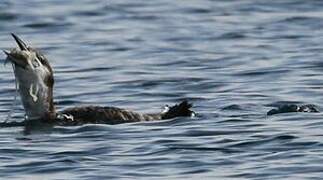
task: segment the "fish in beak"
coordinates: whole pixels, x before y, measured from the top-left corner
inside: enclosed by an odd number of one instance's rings
[[[13,63],[19,67],[24,68],[26,67],[28,63],[27,59],[28,59],[28,52],[30,51],[28,46],[27,46],[25,42],[24,42],[16,35],[12,33],[12,35],[16,42],[19,48],[15,48],[10,51],[4,50],[3,52],[7,55],[7,59],[5,60],[8,60]]]

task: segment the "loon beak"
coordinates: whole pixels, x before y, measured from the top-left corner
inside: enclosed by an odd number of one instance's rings
[[[28,45],[27,47],[26,43],[23,42],[18,36],[13,33],[11,33],[11,34],[15,40],[20,49],[20,50],[24,51],[22,50],[28,51]]]

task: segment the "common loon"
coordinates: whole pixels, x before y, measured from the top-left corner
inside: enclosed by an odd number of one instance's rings
[[[195,113],[191,110],[192,104],[188,103],[186,100],[174,106],[166,108],[163,112],[152,114],[142,114],[124,109],[115,107],[85,106],[69,108],[59,112],[55,109],[53,98],[53,90],[54,80],[53,71],[47,58],[37,50],[29,46],[19,38],[19,37],[12,33],[12,35],[19,47],[8,51],[3,51],[7,56],[6,61],[12,62],[14,72],[18,85],[19,92],[26,115],[26,120],[39,120],[42,122],[46,122],[61,125],[79,125],[89,123],[116,124],[143,121],[150,121],[168,119],[181,116],[193,116]]]
[[[286,104],[278,107],[279,108],[272,109],[266,113],[268,114],[266,115],[273,115],[282,113],[299,112],[312,112],[316,113],[320,111],[315,106],[315,105],[310,104],[302,105],[290,104]]]

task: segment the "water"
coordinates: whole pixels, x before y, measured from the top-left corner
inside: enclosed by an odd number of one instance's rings
[[[285,103],[323,105],[323,67],[323,2],[314,0],[302,1],[295,0],[265,1],[254,0],[236,1],[187,0],[183,1],[163,0],[147,1],[120,0],[116,1],[100,0],[61,0],[57,1],[43,0],[2,0],[0,4],[0,49],[9,49],[16,46],[9,32],[16,33],[34,47],[38,47],[49,59],[55,71],[55,98],[58,109],[79,105],[106,105],[128,108],[141,112],[157,112],[164,104],[173,104],[186,98],[194,103],[194,110],[201,115],[197,118],[179,118],[167,121],[116,125],[87,125],[75,127],[37,127],[27,133],[23,127],[0,128],[0,178],[8,179],[165,179],[321,179],[323,175],[323,130],[322,113],[291,113],[266,117],[266,112],[272,108]],[[14,93],[14,81],[11,66],[0,66],[0,119],[4,120],[10,108]],[[12,120],[22,121],[24,112],[19,102]],[[6,58],[2,52],[0,59]]]

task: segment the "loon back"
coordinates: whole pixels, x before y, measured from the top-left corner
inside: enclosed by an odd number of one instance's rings
[[[175,117],[184,116],[191,116],[195,113],[189,109],[193,106],[186,101],[180,102],[180,104],[170,107],[167,111],[159,113],[151,114],[142,114],[132,111],[115,107],[85,106],[87,107],[75,107],[66,109],[59,113],[63,116],[59,123],[66,125],[76,125],[89,123],[102,124],[118,124],[130,122],[148,121],[152,121],[166,119],[170,119]]]
[[[115,124],[131,122],[146,121],[169,119],[180,116],[191,116],[195,113],[189,109],[193,106],[186,101],[184,101],[179,104],[169,108],[166,111],[154,114],[142,114],[119,108],[113,107],[105,107],[93,106],[69,108],[60,112],[57,112],[54,105],[53,96],[54,76],[53,71],[47,58],[37,50],[30,47],[17,36],[13,33],[12,35],[18,46],[10,51],[3,51],[7,56],[6,60],[12,63],[15,76],[18,84],[19,92],[26,115],[27,120],[32,119],[63,125],[78,125],[88,123],[96,123]]]

